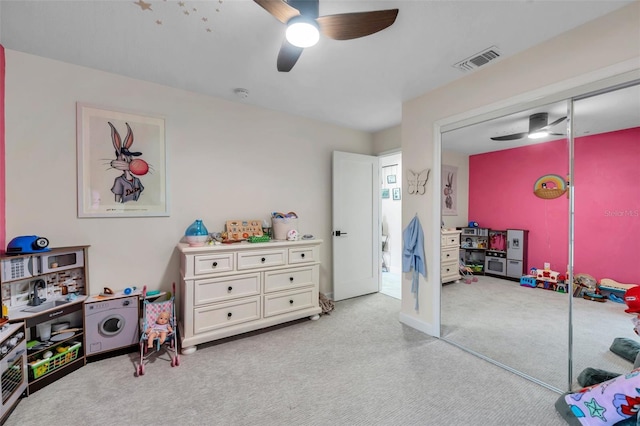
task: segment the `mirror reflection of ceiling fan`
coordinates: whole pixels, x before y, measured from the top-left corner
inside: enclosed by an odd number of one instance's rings
[[[388,27],[394,23],[398,13],[398,9],[319,16],[319,0],[253,0],[259,5],[281,22],[287,25],[286,35],[279,52],[277,62],[277,71],[286,72],[291,70],[305,48],[315,45],[319,39],[319,33],[336,40],[348,40],[371,35]]]
[[[563,133],[554,133],[549,130],[556,125],[567,119],[566,115],[548,124],[548,113],[545,112],[529,115],[529,132],[517,133],[503,136],[491,137],[492,140],[497,141],[507,141],[519,139],[526,137],[533,139],[543,138],[549,136],[563,136]]]

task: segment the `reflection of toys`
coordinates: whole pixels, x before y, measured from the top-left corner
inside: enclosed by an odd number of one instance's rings
[[[556,284],[558,282],[559,272],[548,270],[537,270],[537,278],[539,281],[543,281]]]
[[[596,292],[596,286],[597,282],[595,278],[588,274],[580,273],[573,276],[573,297],[581,297],[585,293],[589,292],[590,293]]]
[[[604,278],[600,280],[598,288],[602,291],[612,294],[617,293],[616,296],[624,296],[625,292],[634,287],[639,286],[636,284],[626,284],[620,283],[612,279]]]
[[[532,268],[528,277],[530,277],[535,281],[536,285],[531,285],[530,280],[524,279],[526,277],[521,277],[521,285],[526,285],[564,293],[568,292],[568,286],[566,282],[566,277],[558,272],[548,269],[540,269]]]
[[[640,313],[640,286],[635,286],[625,291],[624,299],[625,303],[628,307],[624,312],[631,313]]]
[[[534,288],[537,286],[536,280],[536,276],[522,276],[520,280],[520,285],[523,286]]]
[[[636,314],[636,317],[632,320],[634,324],[634,332],[640,335],[640,286],[634,286],[626,291],[624,295],[624,301],[628,308],[624,311],[628,313]]]
[[[590,292],[588,292],[583,295],[583,299],[600,302],[606,302],[606,297],[601,294]]]
[[[476,282],[479,280],[473,275],[473,271],[472,267],[465,265],[461,260],[459,266],[460,273],[463,277],[463,281],[468,284],[472,282]]]

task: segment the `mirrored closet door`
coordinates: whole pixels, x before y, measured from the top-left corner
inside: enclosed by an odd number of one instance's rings
[[[520,278],[535,268],[543,270],[546,263],[549,270],[565,275],[568,262],[568,235],[569,201],[564,184],[569,171],[569,153],[567,136],[568,100],[540,106],[451,131],[442,134],[442,164],[444,170],[456,169],[466,171],[457,175],[457,196],[468,200],[468,215],[459,210],[457,216],[442,215],[445,228],[461,227],[461,264],[467,267],[462,280],[443,284],[441,295],[441,334],[444,339],[540,382],[558,389],[565,388],[568,380],[568,352],[569,306],[567,293],[551,282],[539,289],[536,285],[541,282],[533,279],[533,287],[521,285]],[[561,196],[544,198],[535,194],[536,185],[563,190]],[[534,132],[547,131],[546,135],[536,139]],[[477,222],[478,228],[467,229],[470,221]],[[517,250],[526,257],[517,261]],[[443,185],[448,183],[443,175]]]
[[[625,313],[626,305],[623,301],[624,290],[633,284],[640,285],[640,134],[640,84],[636,84],[575,98],[573,106],[573,122],[574,246],[573,262],[575,275],[588,286],[599,282],[600,297],[593,298],[588,296],[590,289],[586,287],[580,292],[586,296],[572,298],[573,350],[573,375],[574,379],[586,368],[595,368],[621,374],[631,371],[632,362],[608,350],[615,338],[629,339],[640,344],[640,338],[633,331],[632,314]],[[575,379],[573,387],[578,387]]]
[[[576,378],[587,366],[622,374],[632,369],[632,362],[609,350],[615,338],[625,338],[640,343],[640,338],[633,331],[632,314],[625,313],[626,304],[621,300],[627,287],[640,283],[640,135],[640,80],[571,98],[531,108],[442,133],[443,191],[448,183],[445,171],[456,170],[455,214],[444,213],[441,220],[445,228],[469,228],[469,222],[477,222],[477,229],[461,229],[460,263],[467,266],[460,281],[443,283],[441,294],[441,337],[447,341],[558,392],[579,387]],[[489,265],[497,249],[491,238],[511,229],[526,231],[527,262],[522,271],[529,278],[522,281],[502,276],[501,268]],[[540,139],[529,138],[541,124],[552,134]],[[576,277],[583,285],[555,285],[564,276]],[[505,244],[514,243],[508,236]]]

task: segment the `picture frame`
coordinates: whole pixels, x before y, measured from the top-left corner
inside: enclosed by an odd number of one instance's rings
[[[79,218],[106,217],[136,217],[169,216],[169,206],[167,190],[165,123],[164,118],[76,102],[77,148],[77,213]]]
[[[393,196],[393,200],[400,200],[401,198],[401,188],[393,188],[393,192],[392,190]]]
[[[440,193],[441,199],[441,211],[443,216],[457,216],[457,194],[458,190],[457,185],[457,179],[458,167],[447,165],[442,165],[441,184],[441,189]]]
[[[388,175],[386,179],[388,184],[392,184],[396,183],[396,175]]]
[[[389,199],[390,197],[390,190],[387,188],[383,188],[381,191],[381,197],[384,199]]]

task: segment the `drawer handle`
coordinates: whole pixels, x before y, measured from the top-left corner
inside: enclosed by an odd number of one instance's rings
[[[448,272],[451,270],[448,268],[445,270]]]
[[[290,277],[289,279],[291,283],[292,282],[294,281],[294,277]]]
[[[292,300],[290,300],[289,303],[292,304],[295,302]]]
[[[301,258],[304,258],[305,256],[305,255],[303,252],[301,255]]]
[[[451,255],[450,254],[446,254],[446,256],[448,259]]]
[[[232,317],[232,313],[230,312],[228,312],[227,317],[230,318]]]
[[[263,264],[266,260],[267,259],[263,257],[262,259],[261,257],[261,262],[263,262]]]
[[[217,262],[213,262],[212,265],[214,268],[218,266],[218,263]]]
[[[228,292],[231,292],[233,289],[233,287],[231,286],[228,287]]]

